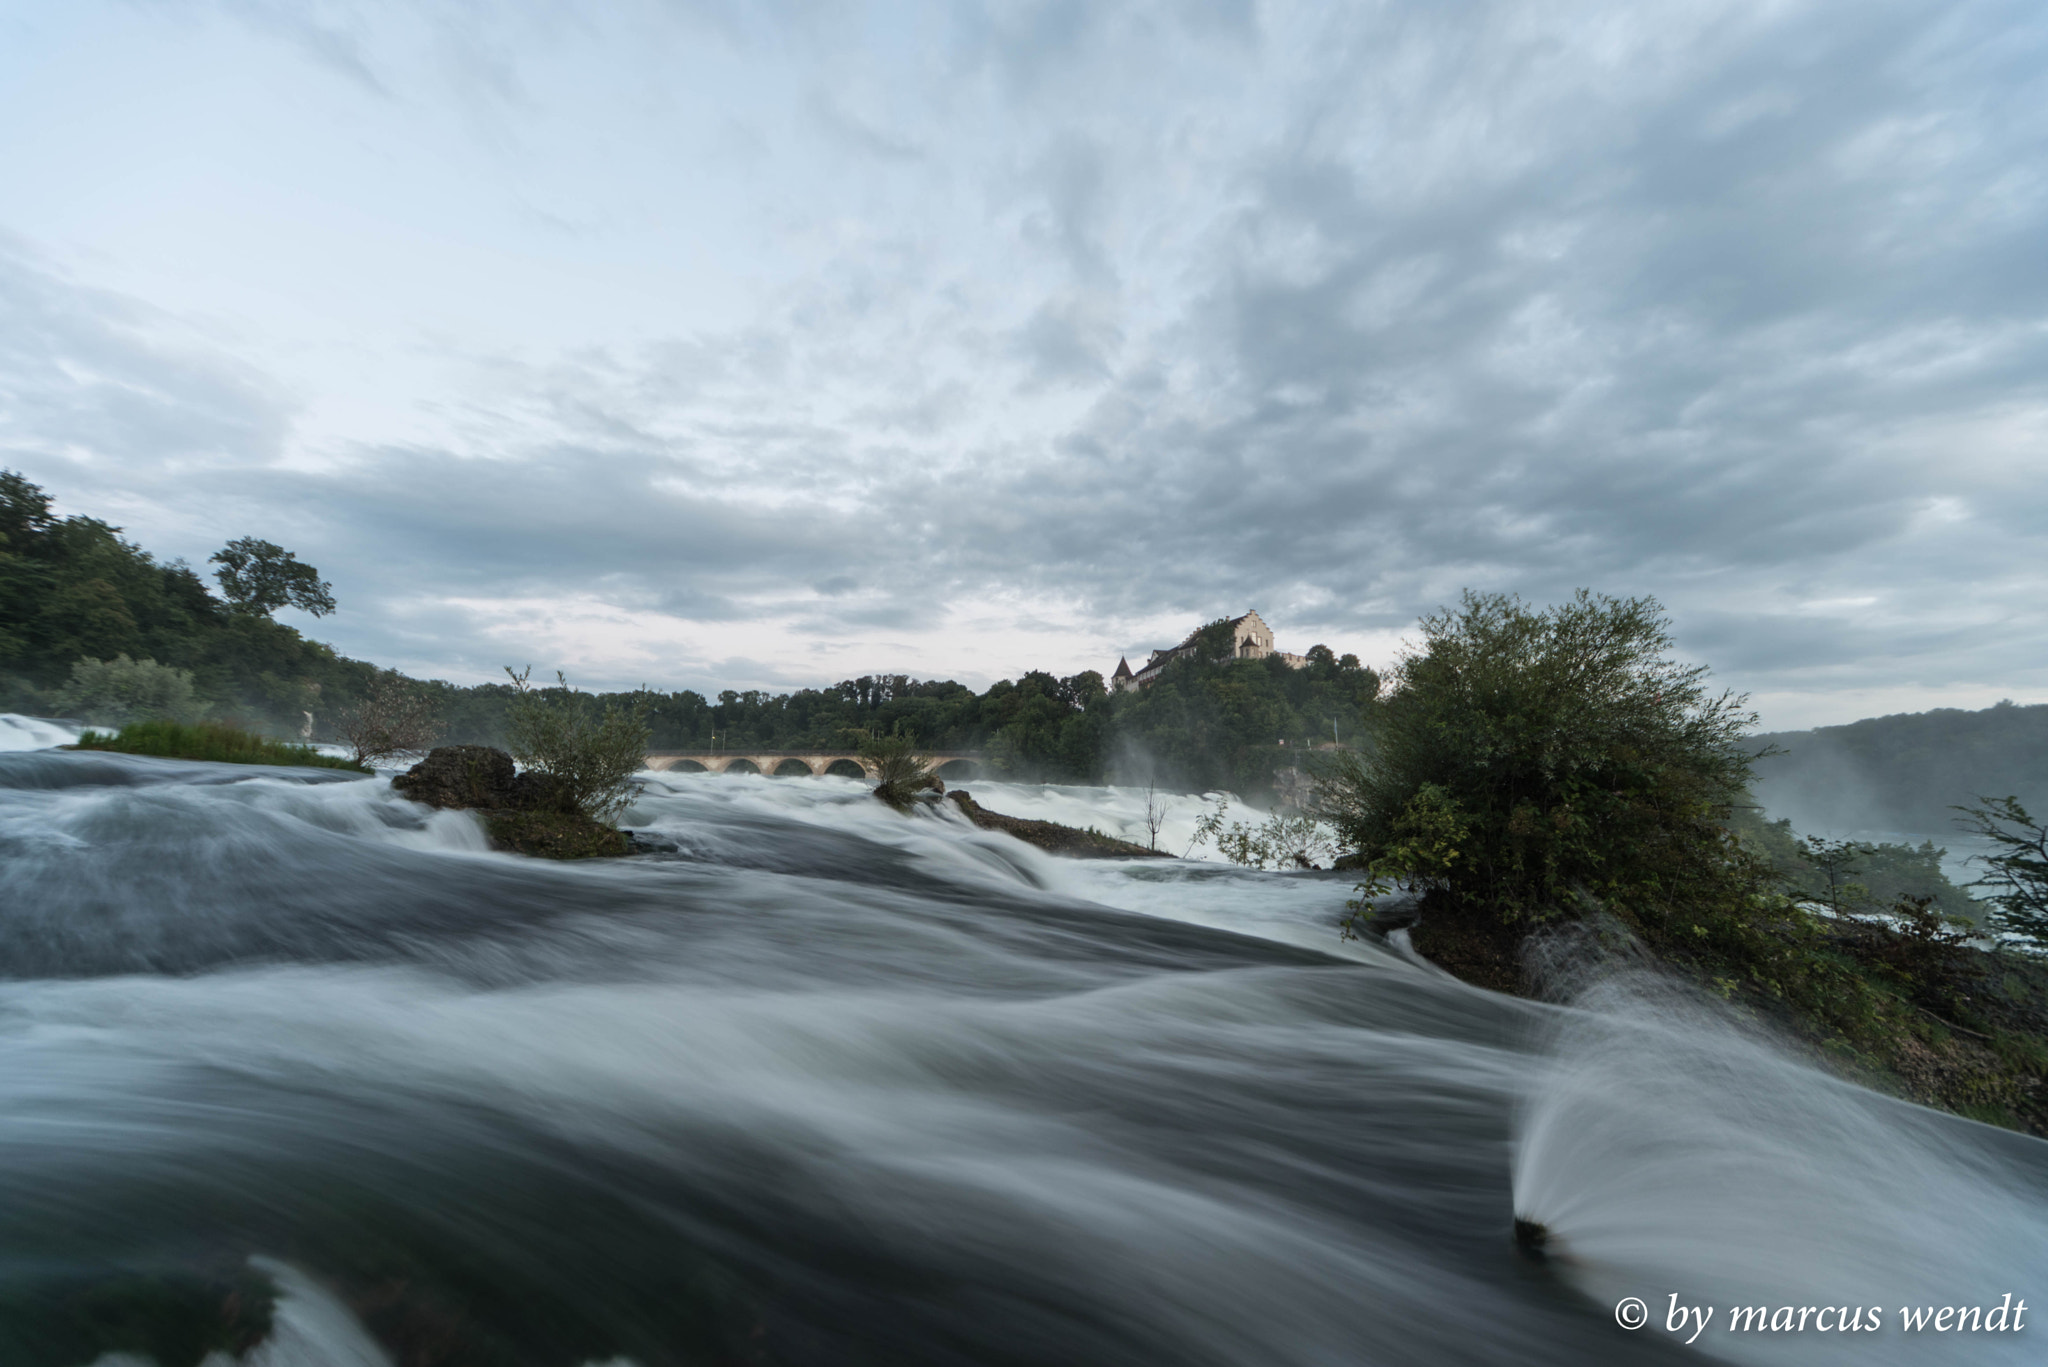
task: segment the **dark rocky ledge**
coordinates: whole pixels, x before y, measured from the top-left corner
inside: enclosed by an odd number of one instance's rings
[[[1173,856],[1090,830],[1082,830],[1046,821],[1017,818],[992,812],[980,806],[965,789],[955,789],[945,795],[978,827],[1008,834],[1049,853],[1072,858],[1169,858]]]

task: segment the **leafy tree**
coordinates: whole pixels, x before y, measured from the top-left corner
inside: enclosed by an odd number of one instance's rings
[[[51,513],[51,500],[43,490],[15,471],[0,469],[0,550],[22,551],[37,538],[46,533],[54,520]]]
[[[318,618],[336,611],[330,584],[320,578],[316,569],[297,560],[294,554],[274,544],[246,536],[231,542],[209,559],[223,567],[215,573],[226,599],[237,611],[266,617],[283,606],[295,606]]]
[[[1771,864],[1777,883],[1792,897],[1807,904],[1841,905],[1841,910],[1876,909],[1895,915],[1899,906],[1924,900],[1942,916],[1972,921],[1982,915],[1984,908],[1948,878],[1942,866],[1948,850],[1927,841],[1917,845],[1888,842],[1832,842],[1850,862],[1849,870],[1837,869],[1838,882],[1851,875],[1855,881],[1841,886],[1841,898],[1832,897],[1828,870],[1814,859],[1815,841],[1798,836],[1787,818],[1768,822],[1753,805],[1738,805],[1732,813],[1728,826],[1744,845]]]
[[[1227,798],[1219,800],[1216,809],[1198,820],[1190,850],[1206,841],[1213,841],[1219,853],[1232,862],[1257,869],[1320,867],[1315,861],[1332,857],[1337,849],[1332,831],[1315,817],[1300,813],[1276,812],[1254,827],[1239,821],[1223,824],[1230,805]]]
[[[2036,820],[2014,796],[1995,799],[1979,796],[1980,806],[1956,808],[1965,814],[1957,821],[1973,834],[1998,847],[2002,852],[1978,857],[1991,871],[1966,886],[1992,888],[1993,922],[1998,928],[2022,934],[2041,947],[2048,947],[2048,826]]]
[[[152,659],[133,660],[122,654],[113,660],[81,659],[73,665],[69,683],[60,697],[67,710],[96,726],[121,726],[132,721],[154,720],[181,723],[197,722],[208,709],[196,696],[191,671],[159,664]]]
[[[369,767],[378,761],[420,756],[432,748],[444,728],[435,698],[415,683],[394,671],[378,675],[360,703],[343,709],[339,717],[339,733],[352,748],[357,764]]]
[[[1627,919],[1655,918],[1688,901],[1738,901],[1755,888],[1755,868],[1740,857],[1722,825],[1747,778],[1750,759],[1737,744],[1754,719],[1738,696],[1708,693],[1705,670],[1668,659],[1672,643],[1660,605],[1650,598],[1614,599],[1581,590],[1566,604],[1535,612],[1511,596],[1466,592],[1460,606],[1421,619],[1422,643],[1399,661],[1391,694],[1372,710],[1365,747],[1324,763],[1324,815],[1363,853],[1375,878],[1419,885],[1502,923],[1545,920],[1580,909],[1590,898]]]
[[[1869,889],[1862,883],[1853,881],[1861,872],[1861,861],[1869,846],[1859,842],[1813,837],[1799,842],[1799,852],[1820,878],[1820,901],[1836,916],[1850,914],[1872,901]]]

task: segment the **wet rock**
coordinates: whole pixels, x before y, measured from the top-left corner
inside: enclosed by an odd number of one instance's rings
[[[437,808],[470,809],[516,808],[522,805],[517,799],[517,780],[521,778],[512,757],[505,751],[483,745],[437,746],[426,758],[392,781],[394,790],[412,800]]]
[[[393,788],[407,798],[439,808],[477,811],[482,815],[493,849],[555,859],[574,859],[625,855],[632,850],[626,834],[594,821],[579,811],[566,786],[556,776],[535,772],[519,772],[510,754],[492,747],[467,745],[438,747],[405,774],[393,779]]]
[[[554,775],[529,771],[516,774],[510,788],[510,800],[506,805],[516,810],[546,813],[577,813],[576,804],[566,785]]]
[[[1114,838],[1093,830],[1081,830],[1051,822],[1006,816],[981,807],[966,789],[955,789],[947,795],[976,826],[1009,834],[1049,853],[1076,858],[1171,858],[1168,854]]]
[[[604,826],[576,812],[499,810],[483,813],[493,848],[503,851],[561,860],[622,856],[631,852],[632,845],[626,833]]]

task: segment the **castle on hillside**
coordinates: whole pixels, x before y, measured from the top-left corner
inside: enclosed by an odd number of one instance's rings
[[[1309,662],[1305,656],[1275,650],[1273,633],[1255,610],[1229,621],[1234,640],[1233,655],[1236,659],[1257,659],[1276,655],[1291,668],[1304,668]],[[1144,665],[1134,672],[1125,658],[1120,658],[1117,668],[1109,681],[1113,692],[1133,691],[1152,685],[1171,659],[1194,654],[1196,637],[1201,629],[1197,628],[1175,648],[1152,651]]]

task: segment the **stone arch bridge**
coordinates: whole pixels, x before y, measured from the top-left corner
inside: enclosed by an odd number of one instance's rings
[[[856,753],[838,750],[806,751],[738,750],[730,751],[657,751],[646,754],[645,768],[659,772],[757,773],[777,777],[831,775],[867,780],[873,776],[869,767]],[[984,765],[983,755],[967,752],[943,752],[924,756],[941,778],[951,782],[977,777]]]

